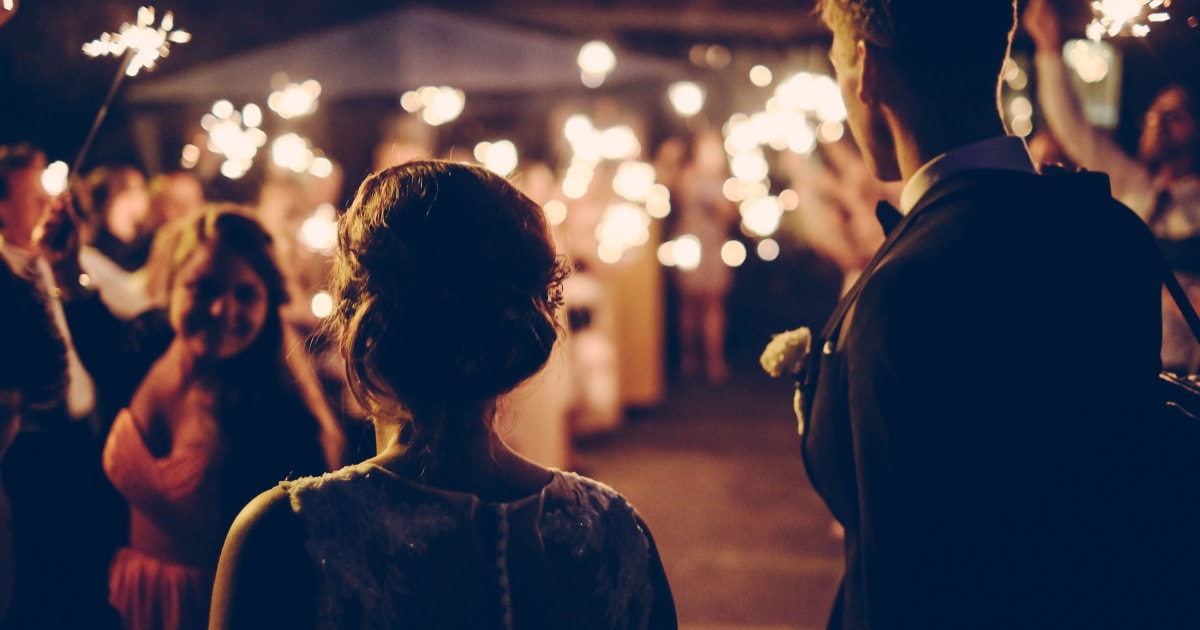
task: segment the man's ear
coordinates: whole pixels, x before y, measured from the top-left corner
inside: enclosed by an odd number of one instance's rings
[[[860,39],[856,43],[855,58],[861,69],[857,97],[865,104],[875,104],[878,100],[881,88],[881,75],[880,68],[882,51],[876,47]]]

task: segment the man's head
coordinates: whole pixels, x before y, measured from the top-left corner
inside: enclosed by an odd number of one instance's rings
[[[27,246],[31,244],[37,227],[44,222],[52,208],[52,199],[42,184],[42,175],[46,168],[46,157],[42,152],[26,144],[0,146],[0,231],[6,240],[18,246]]]
[[[1170,85],[1159,92],[1145,115],[1144,125],[1139,143],[1139,155],[1154,171],[1169,163],[1178,171],[1189,172],[1200,166],[1200,131],[1197,126],[1197,114],[1194,101],[1181,85]]]
[[[981,115],[998,116],[998,91],[1000,77],[1016,23],[1016,0],[821,0],[821,12],[834,37],[830,55],[846,104],[850,128],[876,175],[887,182],[900,178],[892,136],[887,131],[884,112],[910,127],[931,127]]]

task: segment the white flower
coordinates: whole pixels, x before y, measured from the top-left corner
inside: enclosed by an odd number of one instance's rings
[[[763,351],[760,357],[760,363],[765,371],[773,377],[779,377],[785,375],[795,376],[799,373],[811,348],[812,336],[808,327],[800,327],[795,329],[774,335]]]

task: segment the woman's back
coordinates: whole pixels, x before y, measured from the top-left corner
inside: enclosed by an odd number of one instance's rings
[[[302,523],[306,548],[318,576],[316,614],[321,628],[460,627],[483,628],[646,628],[654,611],[655,587],[666,589],[665,581],[652,581],[650,573],[662,571],[650,536],[629,502],[605,485],[574,474],[556,471],[542,491],[510,502],[488,503],[471,494],[443,490],[407,480],[369,462],[327,475],[283,483],[293,511]]]

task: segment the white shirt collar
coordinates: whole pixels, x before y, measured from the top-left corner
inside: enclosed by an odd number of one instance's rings
[[[925,164],[913,174],[905,184],[901,192],[899,210],[905,214],[911,211],[925,194],[936,184],[954,174],[969,170],[1006,170],[1033,173],[1037,172],[1023,140],[1015,136],[997,136],[964,145],[937,156]]]

